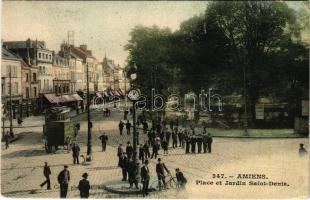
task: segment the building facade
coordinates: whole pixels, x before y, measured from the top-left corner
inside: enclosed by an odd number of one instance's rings
[[[12,108],[12,112],[13,118],[15,118],[19,115],[20,115],[22,108],[22,100],[23,96],[22,91],[22,69],[21,62],[22,64],[22,59],[20,58],[15,54],[7,49],[2,47],[1,71],[1,77],[2,81],[1,84],[2,88],[1,93],[2,103],[4,104],[5,108],[8,112],[7,113],[11,112],[10,111],[11,106]]]

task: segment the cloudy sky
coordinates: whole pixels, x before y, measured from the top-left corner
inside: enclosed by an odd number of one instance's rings
[[[25,40],[28,38],[42,40],[46,41],[47,47],[52,50],[58,51],[62,41],[67,38],[67,31],[71,30],[75,33],[74,37],[75,45],[86,43],[93,52],[96,57],[100,60],[104,57],[105,53],[112,59],[124,66],[128,53],[123,48],[129,39],[129,32],[134,26],[139,24],[151,27],[154,23],[160,27],[168,27],[172,30],[177,30],[181,22],[194,16],[203,13],[206,7],[206,2],[193,1],[187,2],[114,2],[110,1],[106,2],[96,2],[92,1],[86,2],[81,1],[73,2],[62,2],[58,1],[40,2],[34,1],[28,2],[24,1],[2,2],[2,38],[4,41],[17,40]]]

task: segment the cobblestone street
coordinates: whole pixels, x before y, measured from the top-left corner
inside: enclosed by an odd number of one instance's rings
[[[175,149],[169,148],[169,155],[162,155],[162,149],[159,154],[171,172],[177,167],[181,169],[188,181],[185,191],[169,190],[165,192],[151,194],[149,198],[245,198],[250,196],[254,198],[282,198],[306,198],[309,186],[308,167],[308,158],[298,156],[298,144],[303,142],[308,150],[308,138],[286,139],[214,138],[212,154],[185,154],[185,150],[179,147]],[[120,136],[118,130],[118,123],[122,116],[119,112],[112,111],[111,117],[107,118],[103,116],[101,112],[95,111],[91,116],[94,123],[93,134],[93,161],[88,165],[73,165],[71,153],[61,150],[54,154],[46,154],[43,144],[42,135],[42,127],[15,128],[14,133],[19,134],[20,139],[11,144],[6,151],[2,144],[1,171],[2,181],[1,185],[2,195],[9,197],[45,197],[56,198],[60,196],[57,181],[57,175],[63,169],[63,165],[68,164],[71,175],[70,188],[67,197],[78,198],[79,194],[76,188],[83,172],[89,172],[89,180],[92,186],[90,198],[116,198],[124,196],[109,193],[102,189],[102,184],[107,181],[121,179],[121,171],[117,164],[116,150],[119,143],[125,144],[133,138],[125,134]],[[237,178],[237,174],[265,174],[269,179],[265,181],[286,182],[290,186],[240,186],[224,185],[226,181],[247,181]],[[86,117],[83,113],[72,120],[81,122],[81,130],[78,137],[78,143],[81,148],[81,154],[86,154],[87,131]],[[43,165],[46,160],[50,164],[52,172],[51,176],[52,190],[48,191],[44,188],[40,188],[40,183],[44,181],[43,170]],[[102,131],[106,132],[109,137],[107,151],[102,153],[99,137]],[[32,117],[25,121],[24,125],[36,122],[39,126],[43,124],[43,117]],[[155,176],[155,168],[156,160],[152,159],[149,166],[152,176]],[[196,185],[197,181],[213,182],[213,185]],[[214,174],[224,174],[226,178],[212,178]],[[140,133],[140,143],[145,140],[146,136]],[[216,181],[222,181],[222,185],[216,185]],[[127,196],[133,198],[137,196]]]

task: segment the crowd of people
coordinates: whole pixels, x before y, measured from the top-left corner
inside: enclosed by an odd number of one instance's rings
[[[179,128],[178,122],[171,120],[170,125],[170,129],[165,125],[167,125],[165,121],[163,121],[154,125],[149,129],[148,124],[146,120],[137,121],[140,123],[137,123],[138,127],[142,124],[143,133],[147,136],[148,140],[143,144],[139,144],[139,140],[136,141],[139,146],[139,159],[143,161],[147,157],[155,158],[156,159],[158,155],[158,151],[162,148],[164,154],[168,154],[169,147],[175,148],[180,147],[185,149],[185,153],[211,153],[212,149],[212,145],[213,139],[210,133],[207,133],[205,125],[202,133],[196,134],[194,128],[190,126],[190,129],[183,129]],[[128,119],[126,123],[122,121],[119,122],[119,130],[120,134],[122,136],[124,127],[126,128],[127,135],[130,135],[132,126]],[[151,155],[149,149],[151,147],[153,151]],[[137,131],[137,135],[139,135],[139,131]]]

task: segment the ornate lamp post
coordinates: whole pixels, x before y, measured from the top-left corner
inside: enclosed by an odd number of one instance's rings
[[[134,161],[137,157],[137,139],[136,124],[136,111],[135,104],[138,99],[140,95],[140,91],[136,89],[133,87],[128,93],[128,97],[133,103],[133,150],[134,148],[133,157]],[[136,73],[132,73],[130,77],[131,77],[131,81],[134,81],[137,77]]]

